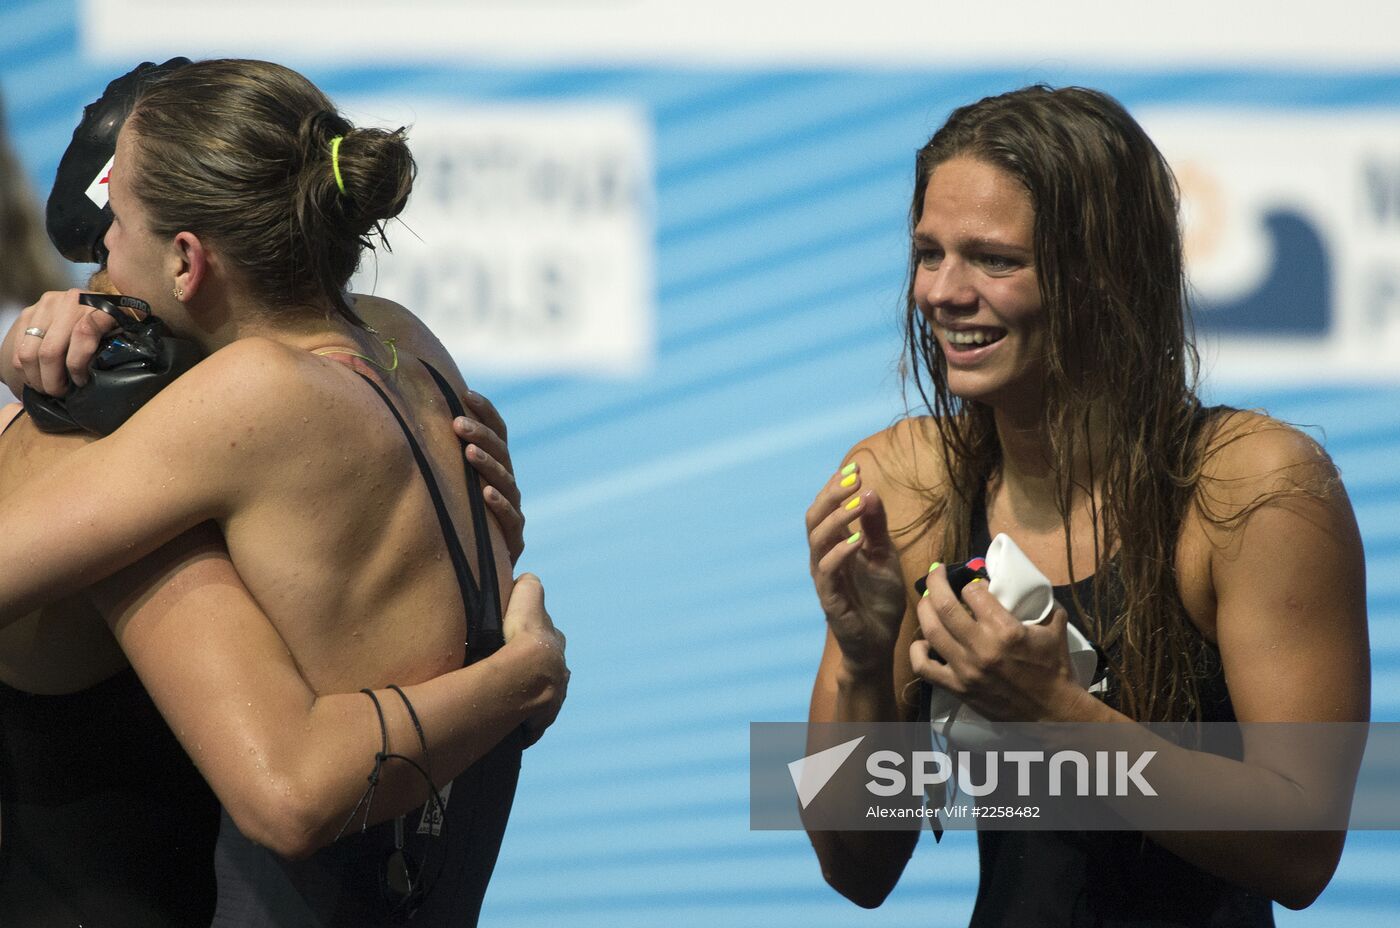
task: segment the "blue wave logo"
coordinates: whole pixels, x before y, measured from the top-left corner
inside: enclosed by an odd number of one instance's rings
[[[1196,323],[1203,333],[1222,335],[1272,336],[1311,336],[1328,334],[1333,316],[1333,267],[1321,236],[1316,226],[1298,212],[1279,208],[1265,213],[1262,225],[1270,240],[1272,261],[1267,274],[1258,287],[1241,298],[1219,302],[1201,298],[1195,302]]]

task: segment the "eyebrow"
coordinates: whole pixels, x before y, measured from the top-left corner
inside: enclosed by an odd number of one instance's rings
[[[1009,241],[981,236],[973,236],[964,238],[957,238],[956,243],[961,250],[989,250],[1011,251],[1019,253],[1029,253],[1032,248],[1013,243]],[[935,238],[925,233],[915,231],[912,237],[915,245],[936,245],[940,244]]]

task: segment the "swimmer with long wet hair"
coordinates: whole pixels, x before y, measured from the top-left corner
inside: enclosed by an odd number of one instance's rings
[[[401,209],[411,186],[412,162],[402,134],[352,128],[308,81],[283,67],[262,62],[213,60],[182,68],[145,89],[119,138],[110,184],[114,222],[106,237],[111,282],[120,292],[146,298],[177,335],[196,342],[211,356],[160,393],[111,436],[70,450],[0,501],[0,562],[26,565],[0,578],[0,621],[13,621],[106,575],[100,603],[121,647],[228,813],[218,841],[218,924],[379,924],[410,917],[428,926],[474,924],[510,808],[522,748],[553,722],[569,675],[537,581],[526,576],[512,589],[506,543],[466,478],[451,409],[466,389],[454,370],[434,370],[444,354],[429,334],[392,304],[362,299],[351,308],[343,292],[367,236]],[[87,311],[74,292],[48,294],[27,316],[52,370]]]
[[[1095,90],[1031,87],[959,108],[917,155],[907,307],[907,368],[928,410],[857,443],[807,511],[811,572],[827,622],[826,645],[811,700],[811,721],[915,721],[935,685],[994,721],[1049,722],[1364,722],[1369,716],[1369,661],[1362,548],[1353,513],[1334,466],[1312,439],[1266,416],[1198,402],[1174,180],[1155,145],[1119,103]],[[1261,833],[979,831],[980,882],[973,926],[1273,925],[1271,900],[1302,909],[1324,889],[1340,858],[1344,832]],[[1304,758],[1247,736],[1239,762],[1154,742],[1154,767],[1181,782],[1211,783],[1207,803],[1241,797],[1281,811],[1350,797],[1360,756],[1349,759],[1351,781],[1338,784]],[[1023,626],[979,583],[953,596],[942,565],[980,554],[1004,531],[1055,585],[1060,608],[1045,625]],[[809,832],[828,883],[862,906],[879,905],[897,882],[919,836],[909,832]],[[1093,696],[1075,681],[1067,654],[1068,621],[1104,647],[1109,672],[1107,693]],[[914,581],[927,577],[928,596],[915,594]]]

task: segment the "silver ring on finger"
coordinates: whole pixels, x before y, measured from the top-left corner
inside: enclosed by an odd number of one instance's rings
[[[32,326],[23,330],[23,335],[38,337],[42,339],[46,334],[46,330],[43,328]]]

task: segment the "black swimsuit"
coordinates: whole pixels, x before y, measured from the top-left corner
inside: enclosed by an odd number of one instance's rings
[[[1161,848],[1139,832],[1003,831],[978,830],[980,883],[969,928],[1273,928],[1272,902],[1215,877]],[[1236,721],[1217,649],[1207,647],[1208,671],[1201,683],[1202,720],[1206,722]],[[1121,611],[1121,595],[1110,582],[1108,608],[1097,608],[1092,576],[1073,585],[1080,600],[1096,615]],[[973,505],[969,547],[974,552],[985,552],[991,541],[983,500]],[[1055,587],[1056,599],[1067,609],[1071,623],[1090,636],[1067,585]]]
[[[0,683],[0,926],[20,928],[205,928],[214,912],[213,845],[218,826],[218,802],[168,728],[131,668],[81,691],[62,695],[35,695]]]
[[[244,837],[225,814],[216,852],[219,900],[213,928],[302,928],[367,928],[411,922],[415,928],[467,928],[476,924],[485,890],[494,867],[515,794],[523,745],[521,732],[515,731],[439,792],[446,806],[440,819],[429,804],[401,818],[403,842],[413,873],[421,863],[426,895],[414,911],[385,889],[384,868],[396,850],[396,822],[387,822],[350,834],[302,861],[288,861]],[[400,424],[431,497],[462,594],[467,620],[466,665],[490,655],[502,645],[500,597],[479,475],[467,464],[466,471],[481,584],[476,585],[428,460],[397,408],[374,381],[367,379]],[[455,394],[437,370],[423,362],[443,393],[454,416],[464,414]],[[367,772],[373,758],[365,757]]]

